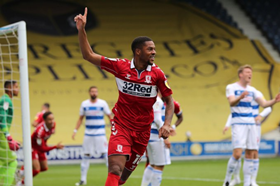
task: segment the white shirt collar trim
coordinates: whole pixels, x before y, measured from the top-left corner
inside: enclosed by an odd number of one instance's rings
[[[47,133],[49,130],[44,122],[44,128]]]
[[[153,65],[148,65],[146,69],[147,71],[151,71],[153,66],[154,68],[155,66],[154,62]],[[131,61],[130,67],[131,69],[135,68],[134,61],[134,57]]]

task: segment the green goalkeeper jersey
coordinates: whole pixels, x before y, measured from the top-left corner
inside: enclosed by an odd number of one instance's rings
[[[8,143],[6,139],[6,135],[9,134],[10,128],[12,123],[13,115],[13,106],[11,98],[6,94],[0,98],[0,166],[3,161],[6,162],[8,158],[8,161],[14,161],[16,158],[16,154],[12,151],[9,148],[9,147]]]

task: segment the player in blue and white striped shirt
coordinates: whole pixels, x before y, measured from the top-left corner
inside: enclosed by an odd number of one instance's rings
[[[253,101],[251,105],[253,109],[252,112],[255,119],[257,132],[258,144],[258,148],[259,150],[261,135],[261,123],[263,119],[264,118],[265,118],[270,114],[272,110],[271,107],[268,107],[264,109],[260,114],[259,111],[259,104],[255,101]],[[256,183],[256,178],[258,173],[259,163],[258,153],[257,151],[255,155],[254,153],[253,162],[253,166],[254,166],[251,179],[251,186],[258,186]],[[229,185],[232,186],[239,184],[240,184],[241,180],[239,175],[241,167],[241,157],[238,161],[238,163],[234,172],[234,179],[232,180],[231,181]],[[232,115],[230,114],[227,121],[225,126],[223,130],[224,135],[225,133],[229,128],[231,124]],[[259,91],[258,91],[261,96],[264,100],[263,94]]]
[[[106,101],[101,99],[97,98],[98,94],[98,89],[94,86],[89,88],[90,99],[83,101],[80,108],[80,115],[73,133],[72,138],[74,139],[77,132],[82,123],[83,118],[85,117],[85,129],[83,147],[83,153],[84,155],[81,164],[81,178],[80,182],[76,183],[76,185],[85,185],[87,180],[87,174],[90,162],[89,163],[91,156],[99,157],[103,155],[105,159],[107,166],[107,153],[108,149],[107,140],[105,132],[105,125],[104,114],[108,116],[109,120],[112,120],[111,112],[108,105]]]
[[[273,99],[266,102],[255,88],[249,85],[251,81],[252,75],[252,68],[248,65],[244,65],[238,69],[239,81],[235,83],[227,85],[226,90],[226,95],[230,105],[232,118],[231,120],[232,134],[233,155],[228,162],[226,176],[223,186],[229,186],[232,174],[235,170],[239,160],[242,154],[242,149],[245,149],[245,157],[243,166],[244,178],[244,186],[249,186],[251,183],[251,174],[253,171],[253,163],[254,155],[257,151],[258,147],[257,131],[256,127],[255,120],[253,113],[252,102],[255,100],[260,106],[264,107],[268,107],[280,101],[280,93]]]

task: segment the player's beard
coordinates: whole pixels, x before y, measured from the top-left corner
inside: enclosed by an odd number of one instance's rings
[[[147,62],[148,65],[153,65],[153,61],[152,63],[149,59]]]
[[[95,95],[91,96],[91,100],[95,100],[97,97],[98,96]]]

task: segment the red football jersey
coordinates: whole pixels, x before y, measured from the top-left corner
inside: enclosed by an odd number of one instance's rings
[[[40,124],[39,124],[31,136],[32,149],[33,149],[40,152],[47,152],[51,150],[56,148],[56,146],[47,146],[47,141],[50,137],[53,133],[54,135],[56,123],[54,123],[54,125],[52,129],[50,131],[45,124],[46,123],[42,123]]]
[[[153,120],[153,107],[152,107],[156,100],[158,89],[164,97],[171,95],[172,91],[169,86],[166,78],[162,70],[158,66],[154,64],[149,66],[144,70],[140,72],[135,68],[134,62],[127,59],[106,58],[102,56],[101,63],[101,68],[113,74],[116,79],[116,83],[119,91],[119,95],[118,100],[113,109],[115,116],[116,121],[120,120],[119,124],[134,130],[138,131],[149,130],[151,124]]]
[[[43,114],[46,112],[42,111],[40,113],[39,111],[36,115],[35,119],[34,120],[39,124],[43,122],[44,121],[43,118]]]

